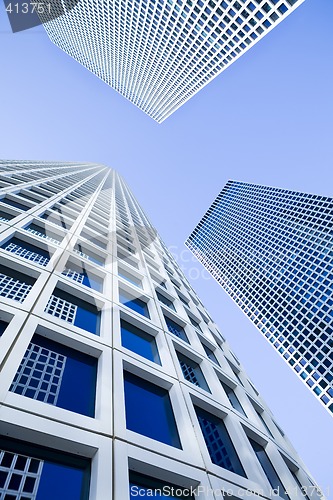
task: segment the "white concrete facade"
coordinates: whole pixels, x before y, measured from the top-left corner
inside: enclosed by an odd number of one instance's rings
[[[308,498],[320,498],[313,480],[244,371],[224,338],[122,179],[117,173],[104,166],[93,164],[1,161],[0,166],[0,273],[22,283],[31,280],[29,291],[23,298],[9,293],[7,285],[0,285],[0,320],[3,332],[0,337],[0,443],[5,438],[13,440],[18,454],[23,443],[36,447],[40,456],[48,457],[51,451],[85,458],[90,465],[90,478],[80,500],[129,500],[129,475],[131,470],[151,479],[181,488],[197,488],[199,499],[226,498],[273,498],[272,486],[250,443],[249,438],[261,446],[291,500],[300,499],[302,486]],[[93,415],[86,415],[15,392],[13,382],[29,345],[36,334],[44,341],[83,353],[96,361],[97,373]],[[178,447],[127,428],[124,372],[151,383],[160,391],[164,389],[170,402],[180,442]],[[214,463],[194,407],[205,411],[223,423],[244,474]],[[159,363],[124,346],[120,322],[125,321],[156,343]],[[125,305],[119,294],[120,289],[148,306],[149,318]],[[75,325],[82,305],[98,315],[95,331],[91,331],[89,321]],[[46,265],[31,254],[14,251],[17,247],[48,252],[50,257]],[[79,280],[78,269],[90,277],[90,283],[99,283],[97,291]],[[170,329],[170,319],[183,329],[188,340],[175,335]],[[64,312],[65,298],[65,294],[73,300],[73,317]],[[62,302],[62,309],[46,309],[52,295]],[[190,360],[195,369],[186,373],[179,359]],[[80,398],[80,379],[71,399]],[[0,486],[1,500],[9,490]],[[220,382],[229,387],[229,398]],[[8,247],[14,237],[16,247]],[[198,378],[184,377],[190,372]],[[138,405],[138,416],[144,410]]]
[[[50,21],[47,13],[39,15],[51,41],[158,122],[163,121],[264,36],[305,0],[156,0],[151,1],[127,0],[82,0],[66,4],[75,6],[63,13],[63,2],[60,16]]]

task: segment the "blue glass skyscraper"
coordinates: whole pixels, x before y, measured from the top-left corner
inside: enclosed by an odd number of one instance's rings
[[[185,243],[245,313],[327,409],[333,413],[333,313],[332,309],[333,259],[332,223],[333,199],[326,197],[229,180]]]

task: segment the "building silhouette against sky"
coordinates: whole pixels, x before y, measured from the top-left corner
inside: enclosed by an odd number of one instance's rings
[[[182,498],[191,498],[189,490],[197,488],[199,499],[216,498],[209,490],[226,491],[234,498],[271,498],[273,488],[284,499],[297,500],[302,495],[301,488],[308,492],[308,498],[319,498],[311,478],[217,327],[124,182],[116,172],[102,165],[16,161],[2,161],[0,165],[0,363],[1,410],[0,429],[0,498],[50,500],[125,500],[149,496],[149,490],[157,488],[184,488]]]
[[[235,181],[228,182],[196,227],[186,242],[187,246],[251,320],[288,364],[328,410],[333,413],[333,239],[333,199],[321,196]]]
[[[122,0],[90,2],[83,0],[69,10],[55,19],[48,21],[48,13],[40,14],[48,35],[54,43],[158,122],[162,122],[166,118],[258,41],[305,0],[207,0],[203,1],[181,0]]]

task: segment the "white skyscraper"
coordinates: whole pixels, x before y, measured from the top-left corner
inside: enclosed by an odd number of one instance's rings
[[[40,15],[50,39],[58,46],[158,122],[161,122],[231,64],[305,0],[152,0],[81,0],[77,2],[63,2],[59,17],[48,21],[49,13]],[[52,11],[52,16],[57,13],[56,4]]]
[[[247,376],[238,360],[122,179],[116,172],[102,165],[90,164],[1,161],[0,169],[0,500],[129,500],[152,497],[155,489],[165,491],[159,498],[216,499],[222,496],[238,499],[247,498],[319,499],[320,495],[293,448]]]

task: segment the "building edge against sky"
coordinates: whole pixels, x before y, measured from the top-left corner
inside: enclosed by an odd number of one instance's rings
[[[102,165],[93,164],[22,161],[0,161],[0,336],[1,352],[0,493],[16,496],[19,490],[28,499],[99,500],[134,499],[136,491],[159,487],[199,488],[198,499],[219,498],[223,490],[234,498],[270,498],[277,490],[283,499],[320,498],[312,479],[205,308],[124,182],[116,172]]]
[[[266,338],[329,412],[333,414],[333,323],[332,304],[333,265],[332,230],[333,198],[229,180],[190,235],[185,244]]]
[[[158,122],[163,121],[262,38],[305,0],[197,0],[155,0],[151,2],[135,0],[115,0],[108,3],[99,1],[93,6],[86,0],[79,2],[64,14],[62,6],[57,18],[49,20],[48,12],[39,15],[51,41]]]

